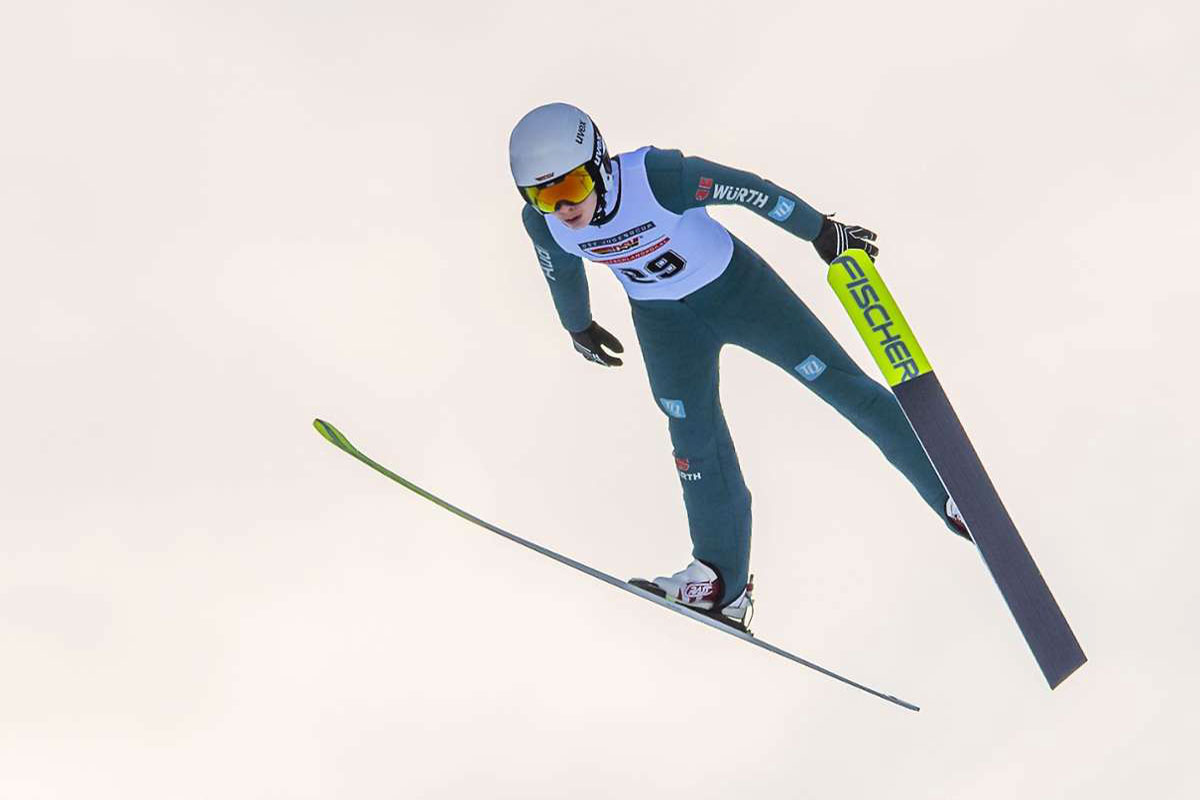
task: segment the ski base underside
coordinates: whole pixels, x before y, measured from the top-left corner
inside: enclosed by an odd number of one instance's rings
[[[870,257],[862,249],[848,249],[831,262],[827,277],[900,404],[946,490],[954,500],[981,555],[1051,688],[1056,687],[1086,661],[1085,655],[1001,501],[921,347]]]
[[[1055,688],[1087,661],[1086,656],[993,485],[934,372],[929,372],[892,387],[893,391],[950,495],[954,498],[980,553],[1051,688]]]

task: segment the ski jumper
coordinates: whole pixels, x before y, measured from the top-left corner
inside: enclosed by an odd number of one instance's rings
[[[717,606],[737,598],[748,581],[752,503],[719,400],[719,352],[726,343],[740,346],[779,366],[835,409],[872,440],[944,521],[947,494],[892,393],[866,375],[790,288],[761,257],[706,213],[706,204],[732,204],[746,207],[808,242],[819,232],[824,217],[796,196],[753,174],[673,151],[646,147],[614,157],[613,211],[600,222],[576,231],[526,205],[522,215],[563,326],[570,332],[585,330],[592,322],[583,258],[610,267],[627,291],[655,405],[666,415],[688,518],[694,557],[715,568],[725,587]]]

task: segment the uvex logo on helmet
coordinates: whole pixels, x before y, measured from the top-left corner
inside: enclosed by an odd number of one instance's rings
[[[575,136],[575,140],[577,144],[583,144],[586,130],[586,120],[581,119],[578,124],[578,129]]]

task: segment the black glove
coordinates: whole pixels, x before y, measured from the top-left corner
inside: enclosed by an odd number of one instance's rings
[[[856,248],[864,250],[873,260],[879,251],[873,243],[876,238],[875,233],[863,227],[854,225],[847,226],[833,219],[831,215],[825,217],[819,233],[812,243],[821,258],[828,264],[848,249]]]
[[[621,366],[623,361],[610,355],[603,349],[602,345],[618,353],[623,353],[623,346],[613,335],[593,321],[588,328],[578,332],[570,332],[575,349],[588,359],[604,366]]]

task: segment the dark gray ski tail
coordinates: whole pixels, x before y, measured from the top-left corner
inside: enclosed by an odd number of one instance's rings
[[[935,374],[930,372],[892,387],[899,402],[944,484],[962,514],[987,566],[1051,688],[1055,688],[1087,661],[1086,656],[1003,504]]]

